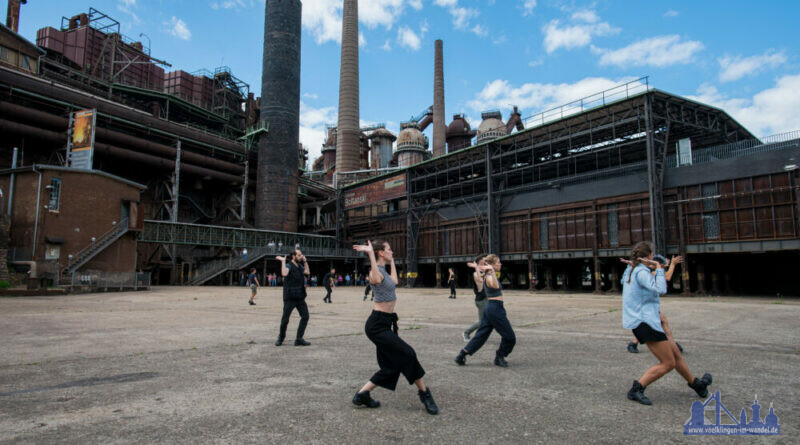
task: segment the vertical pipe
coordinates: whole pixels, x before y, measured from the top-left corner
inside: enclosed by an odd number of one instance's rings
[[[360,163],[359,95],[359,66],[358,43],[358,0],[344,0],[343,9],[341,56],[340,65],[340,79],[336,150],[336,171],[343,172],[358,170]]]
[[[446,154],[446,134],[444,92],[443,63],[443,44],[442,40],[435,40],[435,62],[434,85],[433,112],[433,158]]]
[[[9,189],[9,199],[8,204],[7,215],[10,217],[12,213],[13,200],[14,194],[15,174],[12,172],[10,176]],[[11,166],[12,170],[16,168],[17,164],[18,148],[14,146],[12,157],[12,164]]]
[[[302,6],[300,0],[267,0],[265,8],[265,36],[263,56],[261,111],[260,118],[268,124],[269,132],[260,138],[258,144],[258,156],[255,221],[256,228],[292,232],[297,232],[297,211],[300,81],[301,21]]]
[[[38,235],[39,218],[40,208],[41,191],[42,183],[42,172],[36,170],[36,164],[32,164],[32,171],[38,174],[38,180],[37,193],[35,215],[35,220],[33,238],[33,242],[31,256],[31,260],[35,262],[36,251],[37,249]]]

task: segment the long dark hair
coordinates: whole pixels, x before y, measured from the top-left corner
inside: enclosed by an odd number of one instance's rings
[[[627,282],[630,283],[633,274],[633,270],[637,265],[641,263],[639,259],[648,257],[652,252],[652,244],[646,241],[642,241],[633,246],[630,257],[631,263],[631,272],[629,275]]]

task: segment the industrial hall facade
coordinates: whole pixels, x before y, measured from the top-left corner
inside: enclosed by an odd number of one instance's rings
[[[95,277],[113,275],[134,277],[118,282],[120,288],[135,287],[144,273],[153,284],[192,285],[234,283],[246,268],[265,274],[278,270],[275,255],[300,246],[317,273],[332,265],[343,272],[366,273],[366,263],[348,247],[372,238],[388,240],[395,253],[403,286],[444,287],[453,267],[459,287],[469,286],[467,262],[482,253],[496,253],[504,260],[500,280],[505,288],[552,291],[620,292],[621,260],[638,241],[652,241],[658,254],[684,256],[684,263],[668,284],[672,291],[685,294],[799,295],[800,287],[790,279],[800,248],[800,131],[765,137],[753,134],[723,110],[654,87],[647,76],[531,116],[487,110],[474,130],[461,113],[446,121],[444,105],[443,41],[435,41],[432,103],[394,132],[383,124],[359,127],[357,11],[344,10],[338,122],[330,124],[319,159],[308,159],[307,148],[298,143],[300,8],[295,0],[265,13],[267,31],[281,25],[289,30],[265,39],[261,98],[227,66],[187,73],[152,55],[148,47],[121,34],[119,21],[93,7],[39,29],[34,43],[17,34],[21,4],[10,0],[6,26],[0,25],[0,222],[0,260],[5,259],[11,274],[27,281],[29,286],[67,286],[75,290]],[[431,140],[422,132],[432,127]],[[297,102],[298,108],[277,105]]]

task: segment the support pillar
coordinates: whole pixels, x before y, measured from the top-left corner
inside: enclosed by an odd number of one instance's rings
[[[534,265],[533,260],[531,255],[528,255],[528,287],[529,291],[533,291],[535,290],[533,277],[534,279]]]
[[[438,257],[437,257],[435,265],[436,269],[435,274],[436,279],[435,288],[442,288],[442,275],[441,264]]]
[[[619,286],[620,278],[618,270],[618,267],[614,264],[612,265],[611,282],[611,291],[614,293],[619,293],[620,291]]]
[[[679,234],[679,251],[683,261],[681,265],[681,276],[680,274],[682,290],[681,295],[686,296],[691,296],[690,281],[689,257],[686,250],[685,235],[685,228],[683,210],[684,205],[682,201],[682,194],[679,192],[678,197],[677,211]]]
[[[546,276],[546,283],[544,289],[544,290],[549,291],[555,290],[554,289],[554,277],[553,270],[551,266],[546,266],[545,270]]]
[[[698,262],[696,269],[697,269],[696,275],[698,286],[697,293],[701,295],[706,295],[705,281],[704,268],[702,264]]]
[[[714,271],[711,275],[711,286],[712,294],[715,295],[719,295],[720,293],[719,280],[719,274],[715,272]]]
[[[651,224],[651,240],[657,253],[666,253],[666,236],[664,210],[663,187],[667,146],[669,138],[669,121],[663,124],[663,128],[657,135],[656,130],[662,125],[656,125],[652,107],[652,97],[649,93],[645,95],[646,148],[648,172],[649,204],[649,213]]]
[[[170,219],[173,223],[178,221],[179,204],[180,182],[181,142],[182,141],[178,139],[176,149],[176,156],[175,165],[170,192],[172,202],[170,214]],[[177,258],[176,245],[172,243],[171,250],[171,265],[170,284],[173,285],[177,284],[178,280],[177,266],[176,262]]]

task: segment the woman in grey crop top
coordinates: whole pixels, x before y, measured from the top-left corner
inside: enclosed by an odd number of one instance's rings
[[[375,344],[379,369],[355,395],[352,401],[354,405],[376,408],[381,404],[370,397],[370,391],[379,386],[394,391],[401,374],[405,377],[409,384],[415,384],[418,389],[418,396],[429,414],[438,414],[438,408],[432,396],[430,389],[426,387],[422,379],[425,373],[418,360],[415,351],[398,336],[397,317],[394,308],[396,299],[397,271],[393,258],[393,253],[388,243],[377,240],[373,243],[368,241],[366,245],[354,245],[354,250],[365,253],[369,258],[371,267],[368,278],[374,294],[374,308],[365,325],[365,334]],[[387,263],[390,267],[391,273],[386,270]]]
[[[509,366],[505,359],[513,349],[516,341],[515,335],[508,319],[503,304],[502,287],[496,274],[501,270],[502,264],[498,256],[493,254],[487,256],[484,260],[487,266],[482,267],[486,271],[484,287],[488,301],[484,313],[484,317],[478,330],[475,335],[465,348],[461,350],[455,360],[457,364],[462,366],[466,364],[466,355],[471,355],[481,348],[494,329],[502,336],[500,346],[496,353],[494,364],[501,367]]]

